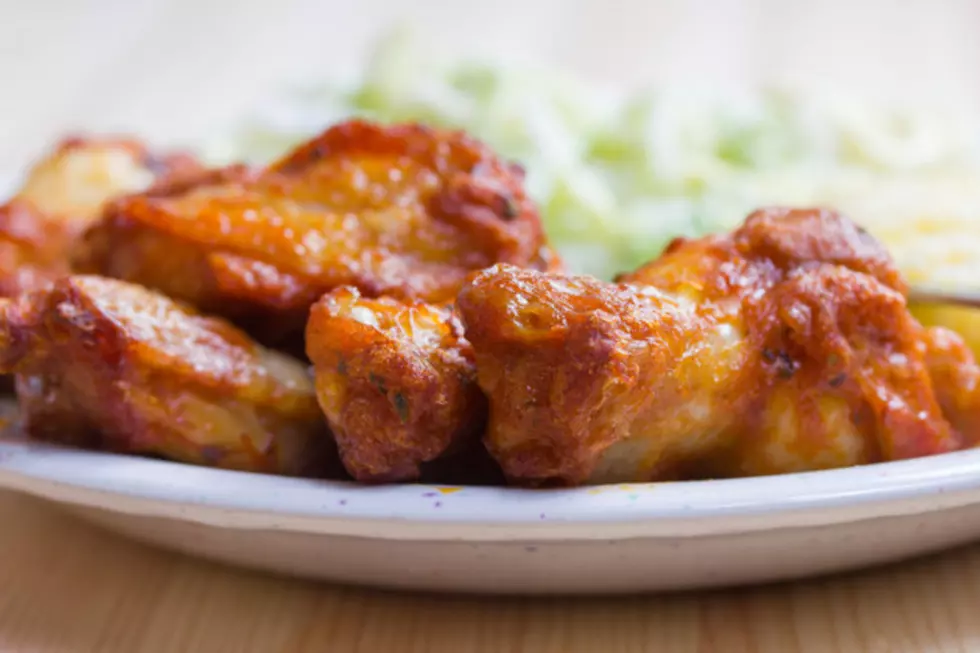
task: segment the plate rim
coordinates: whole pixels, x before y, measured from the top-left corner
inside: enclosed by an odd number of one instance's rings
[[[969,450],[910,460],[831,470],[751,478],[615,485],[553,490],[531,490],[497,487],[419,485],[366,486],[350,482],[290,478],[215,469],[126,455],[76,450],[44,443],[0,441],[0,486],[53,501],[139,515],[174,518],[233,528],[259,528],[405,539],[518,539],[522,537],[557,539],[703,536],[779,528],[805,527],[943,510],[980,501],[980,449]]]

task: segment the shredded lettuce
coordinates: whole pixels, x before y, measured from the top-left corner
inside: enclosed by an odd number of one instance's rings
[[[262,109],[211,148],[216,159],[268,160],[332,122],[356,115],[388,122],[411,120],[465,129],[527,168],[529,193],[538,201],[549,235],[575,270],[607,278],[656,255],[671,238],[680,235],[697,235],[733,226],[754,208],[771,204],[830,205],[862,213],[854,217],[867,223],[895,221],[904,212],[917,219],[929,208],[929,198],[919,208],[879,200],[878,191],[918,185],[928,189],[933,180],[957,178],[967,199],[954,210],[980,219],[980,173],[980,132],[971,120],[959,116],[889,109],[777,89],[762,90],[737,97],[670,88],[613,95],[559,73],[469,60],[452,60],[427,53],[410,33],[400,32],[381,42],[359,79],[348,85],[325,82],[288,93]]]

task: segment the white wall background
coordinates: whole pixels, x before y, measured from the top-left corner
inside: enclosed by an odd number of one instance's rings
[[[447,51],[494,53],[563,65],[596,80],[628,84],[695,79],[702,83],[738,84],[787,79],[805,86],[839,89],[867,97],[980,107],[980,0],[414,0],[73,0],[0,0],[0,170],[16,164],[60,131],[69,128],[136,130],[161,139],[197,137],[288,80],[330,75],[356,66],[377,34],[399,19],[411,18]]]

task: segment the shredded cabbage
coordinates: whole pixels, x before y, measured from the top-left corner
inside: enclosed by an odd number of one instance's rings
[[[733,226],[754,208],[771,204],[834,205],[874,228],[942,210],[944,218],[980,220],[980,131],[972,121],[959,116],[883,109],[827,97],[818,98],[781,89],[763,90],[737,97],[669,88],[615,95],[586,85],[561,74],[469,60],[459,61],[428,55],[410,34],[400,32],[381,42],[360,79],[349,85],[325,83],[289,92],[261,110],[210,149],[216,159],[268,160],[332,122],[354,115],[385,121],[415,120],[465,129],[527,168],[529,191],[539,204],[549,235],[575,270],[607,278],[658,254],[664,244],[677,235],[697,235]],[[938,183],[945,194],[939,210],[934,199]]]

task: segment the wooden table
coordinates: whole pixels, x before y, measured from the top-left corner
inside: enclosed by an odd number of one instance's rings
[[[144,547],[102,532],[34,500],[0,492],[0,651],[11,653],[46,651],[85,653],[193,652],[292,653],[318,652],[519,653],[735,652],[774,653],[858,651],[868,653],[980,650],[980,620],[975,616],[980,594],[980,546],[870,572],[802,583],[733,591],[626,598],[580,599],[520,599],[425,596],[336,587],[273,577],[223,567]]]

